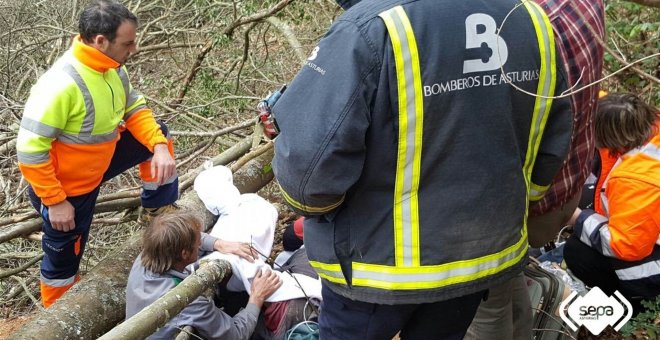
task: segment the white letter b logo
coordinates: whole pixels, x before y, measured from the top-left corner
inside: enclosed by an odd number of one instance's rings
[[[469,73],[494,70],[499,68],[506,63],[508,56],[508,50],[505,40],[496,35],[496,25],[495,21],[491,16],[481,13],[477,13],[469,16],[465,19],[466,33],[466,49],[471,51],[468,51],[468,55],[472,52],[475,58],[464,61],[463,73]],[[499,54],[495,51],[499,47]]]

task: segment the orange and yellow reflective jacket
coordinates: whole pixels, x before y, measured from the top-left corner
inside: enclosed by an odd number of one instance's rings
[[[91,192],[100,182],[111,161],[120,132],[125,126],[136,138],[152,152],[154,145],[167,142],[145,101],[144,97],[135,91],[130,84],[126,68],[96,49],[83,43],[79,37],[75,37],[72,46],[35,84],[26,103],[17,140],[17,152],[20,171],[46,206],[61,202],[69,196],[77,196]]]
[[[611,155],[608,149],[602,148],[598,150],[599,155],[598,160],[600,163],[600,174],[596,186],[597,189],[594,192],[594,205],[593,209],[599,214],[603,215],[607,215],[603,207],[601,198],[605,195],[600,191],[604,186],[606,178],[619,158],[619,157],[615,155]]]
[[[621,156],[609,173],[602,171],[601,178],[606,177],[602,186],[604,190],[598,187],[596,198],[600,200],[602,214],[586,209],[577,220],[575,232],[579,232],[582,241],[605,255],[626,261],[637,261],[647,259],[659,242],[660,232],[660,134],[656,134],[648,143]]]

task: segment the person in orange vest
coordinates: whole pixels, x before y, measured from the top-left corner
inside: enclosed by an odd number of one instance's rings
[[[594,193],[594,209],[576,209],[568,225],[574,225],[573,236],[567,241],[564,251],[564,257],[569,269],[588,286],[601,288],[606,294],[611,295],[617,290],[629,299],[650,298],[660,295],[660,114],[657,109],[645,103],[633,93],[612,93],[601,99],[595,119],[596,139],[601,161],[601,169]]]
[[[79,265],[84,252],[96,201],[101,183],[139,164],[140,174],[143,184],[141,203],[147,213],[152,214],[174,209],[173,203],[178,199],[178,178],[176,174],[173,145],[165,125],[156,121],[143,96],[131,86],[125,63],[136,50],[137,17],[121,3],[109,0],[99,0],[91,3],[81,12],[79,22],[79,35],[73,39],[72,47],[36,82],[26,103],[17,138],[17,155],[19,169],[29,184],[28,191],[31,202],[43,219],[43,244],[44,256],[41,266],[41,295],[44,306],[49,307],[79,279]]]

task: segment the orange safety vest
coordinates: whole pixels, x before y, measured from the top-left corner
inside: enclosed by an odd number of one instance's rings
[[[17,139],[17,151],[20,170],[45,205],[52,205],[60,202],[70,196],[79,196],[90,192],[98,186],[111,161],[123,122],[136,139],[152,151],[154,145],[168,142],[154,118],[151,110],[146,107],[145,99],[131,87],[125,68],[98,50],[85,44],[76,36],[71,48],[36,83],[26,104]]]
[[[618,258],[629,261],[642,259],[650,254],[658,241],[660,234],[660,134],[656,134],[646,145],[630,151],[622,156],[613,164],[605,164],[611,162],[611,157],[601,152],[601,156],[606,156],[610,159],[603,158],[603,170],[601,174],[602,184],[598,186],[596,202],[600,205],[596,207],[598,213],[609,218],[608,225],[611,233],[610,246],[613,252]],[[610,166],[610,170],[604,171],[606,166]]]

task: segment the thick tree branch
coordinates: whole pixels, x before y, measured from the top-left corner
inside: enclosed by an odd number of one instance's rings
[[[289,26],[284,22],[276,17],[272,16],[265,20],[278,29],[284,36],[293,49],[293,50],[301,63],[304,63],[307,58],[301,44]]]
[[[184,280],[178,285],[160,298],[144,309],[99,338],[99,340],[130,339],[144,339],[155,332],[159,328],[165,324],[205,291],[221,281],[225,276],[231,273],[231,265],[225,260],[209,261],[204,263],[191,275]]]
[[[250,16],[240,18],[231,23],[223,32],[224,35],[231,36],[234,30],[239,27],[243,25],[262,20],[268,17],[275,15],[294,0],[282,0],[273,6],[269,9],[256,13]]]
[[[650,7],[660,8],[660,0],[625,0],[628,1],[633,2],[638,4]]]
[[[0,279],[3,279],[12,275],[14,275],[23,271],[30,267],[42,259],[44,255],[42,254],[41,254],[36,256],[29,261],[19,267],[1,272],[0,273]]]

